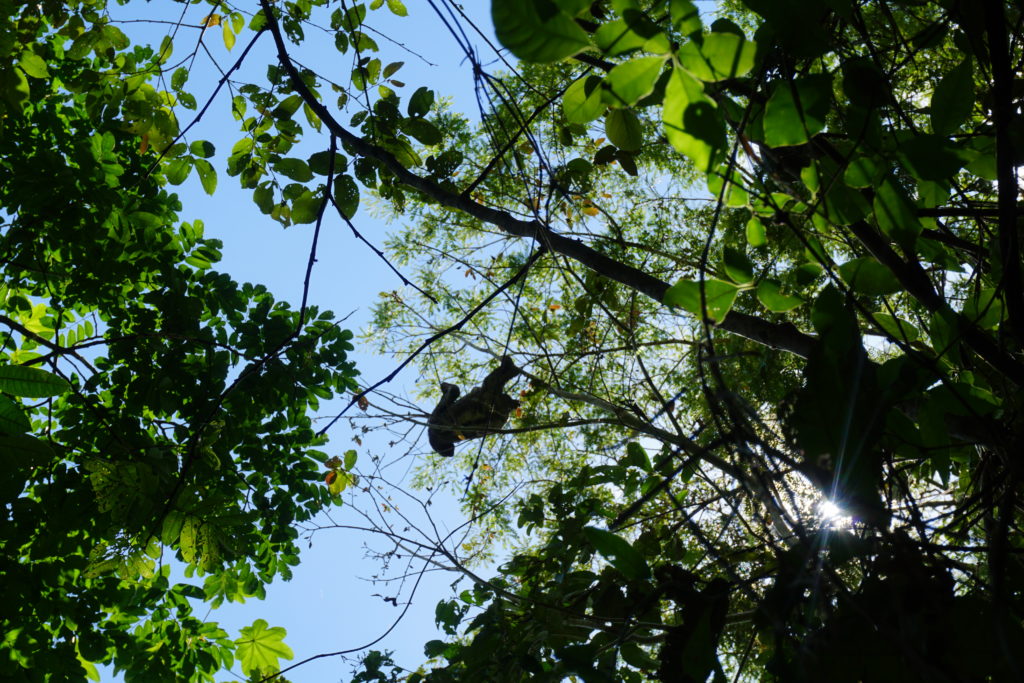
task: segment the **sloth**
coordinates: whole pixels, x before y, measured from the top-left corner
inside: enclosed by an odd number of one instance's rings
[[[520,402],[504,393],[504,385],[518,374],[519,370],[509,356],[503,356],[500,364],[487,375],[480,386],[474,388],[461,398],[459,386],[448,383],[441,383],[441,398],[428,420],[428,439],[432,448],[442,456],[451,457],[454,453],[454,444],[460,441],[479,438],[501,429]]]

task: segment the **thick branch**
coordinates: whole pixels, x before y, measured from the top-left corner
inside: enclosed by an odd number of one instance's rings
[[[993,117],[996,141],[996,166],[998,182],[999,249],[1003,273],[1002,282],[1010,326],[1019,341],[1024,340],[1024,290],[1021,275],[1021,256],[1017,228],[1017,202],[1018,186],[1010,128],[1014,117],[1013,91],[1013,72],[1009,50],[1004,3],[1000,0],[985,0],[984,11],[992,73]]]
[[[398,181],[416,190],[445,206],[453,208],[496,227],[507,234],[536,240],[552,251],[573,259],[603,276],[616,281],[661,303],[669,284],[639,269],[608,257],[579,241],[560,235],[538,221],[524,221],[506,212],[481,205],[465,195],[449,192],[431,180],[419,176],[405,168],[392,154],[345,129],[305,83],[290,59],[280,28],[267,0],[260,1],[267,18],[267,27],[273,35],[281,64],[288,74],[293,88],[330,131],[352,150],[362,156],[377,161],[395,176]],[[792,325],[772,323],[747,314],[733,311],[717,327],[767,346],[807,357],[814,342],[814,337],[804,334]]]

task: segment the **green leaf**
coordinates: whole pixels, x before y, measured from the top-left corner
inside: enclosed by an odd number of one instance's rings
[[[215,170],[211,163],[205,159],[199,158],[194,161],[195,167],[198,173],[203,189],[207,194],[212,196],[216,190],[217,182],[217,175]]]
[[[844,183],[852,188],[859,188],[874,187],[880,178],[880,172],[878,164],[871,158],[862,156],[858,156],[851,160],[844,173]]]
[[[319,194],[315,194],[311,191],[307,190],[292,201],[291,216],[291,220],[297,224],[307,224],[315,222],[318,216],[323,200]]]
[[[17,470],[21,471],[45,463],[54,461],[57,457],[52,447],[45,441],[29,434],[11,434],[9,435],[0,435],[0,453],[9,460],[5,467],[0,467],[0,470]]]
[[[889,314],[876,312],[871,314],[873,321],[885,334],[894,339],[909,343],[916,341],[920,336],[919,330],[908,321],[898,318]]]
[[[753,279],[753,264],[743,251],[734,247],[727,246],[723,248],[723,265],[726,275],[734,282],[738,284],[745,284],[750,283]]]
[[[351,219],[355,214],[358,208],[360,196],[358,187],[354,179],[350,176],[346,174],[336,178],[334,188],[334,200],[344,216]]]
[[[957,132],[970,115],[975,104],[972,62],[969,55],[958,65],[945,74],[936,87],[931,98],[930,111],[932,130],[936,135],[947,136]]]
[[[300,182],[307,182],[313,178],[313,174],[308,165],[305,161],[297,158],[282,158],[272,165],[275,170],[293,180]]]
[[[585,124],[598,118],[605,112],[606,106],[602,99],[601,78],[597,76],[587,76],[576,81],[568,88],[563,96],[563,112],[568,123]]]
[[[955,175],[968,160],[968,156],[951,145],[944,137],[920,134],[913,136],[901,144],[899,150],[904,166],[916,179],[930,181],[940,181],[948,179]]]
[[[731,309],[740,288],[736,284],[716,279],[709,279],[704,281],[704,293],[707,317],[716,322],[721,322]],[[682,279],[667,290],[664,299],[664,303],[670,306],[681,308],[697,316],[702,316],[701,287],[698,281]]]
[[[629,151],[637,151],[641,148],[643,141],[641,126],[638,117],[631,109],[612,109],[605,116],[605,129],[608,140],[620,148]]]
[[[17,402],[6,396],[0,396],[0,432],[8,434],[19,434],[27,432],[31,429],[31,422],[23,407]]]
[[[586,32],[581,28],[551,0],[492,0],[492,18],[498,41],[523,61],[545,63],[559,61],[586,49],[590,44]]]
[[[420,87],[412,95],[407,106],[407,112],[409,116],[418,117],[424,116],[430,111],[435,99],[435,95],[433,91],[425,87]]]
[[[757,298],[764,307],[772,312],[781,313],[787,312],[796,308],[804,303],[803,299],[795,296],[783,294],[779,283],[772,280],[763,280],[758,285],[756,291]]]
[[[254,191],[253,196],[253,200],[255,204],[263,214],[270,214],[274,206],[274,194],[273,187],[268,184],[264,184],[257,187]]]
[[[48,68],[44,59],[33,52],[27,50],[22,52],[18,63],[28,76],[38,79],[48,78],[49,74]]]
[[[638,551],[626,540],[606,530],[588,526],[583,529],[584,535],[591,544],[612,566],[623,574],[628,580],[644,580],[651,576],[650,570],[642,554]]]
[[[401,17],[406,17],[408,14],[406,7],[401,0],[387,0],[387,5],[390,11],[394,14]]]
[[[402,120],[401,126],[402,130],[410,135],[423,144],[433,146],[441,143],[443,139],[441,132],[435,125],[424,118],[411,117]]]
[[[617,19],[600,25],[594,35],[594,41],[600,50],[609,57],[615,56],[643,48],[647,41],[645,37],[632,30],[624,19]]]
[[[923,229],[914,207],[901,188],[891,179],[887,179],[877,188],[873,202],[874,216],[879,227],[884,233],[906,249],[910,249]]]
[[[753,66],[756,49],[756,44],[732,33],[710,33],[702,36],[702,44],[692,39],[681,47],[677,54],[681,64],[696,77],[704,81],[711,82],[740,77],[748,73]]]
[[[748,221],[746,225],[746,236],[748,244],[754,248],[760,248],[767,245],[767,239],[766,230],[762,222],[757,216],[753,216]]]
[[[165,175],[169,183],[173,185],[180,185],[186,180],[193,167],[193,159],[190,157],[183,157],[166,162],[165,170]]]
[[[319,175],[328,175],[330,171],[330,167],[331,155],[329,151],[320,151],[312,154],[307,161],[311,171]],[[347,158],[340,154],[334,153],[334,170],[335,174],[345,171],[347,167]]]
[[[873,296],[890,294],[901,290],[902,288],[899,282],[889,269],[871,257],[862,257],[850,261],[839,266],[839,273],[842,280],[857,293]]]
[[[60,377],[49,372],[37,368],[15,365],[0,365],[0,391],[17,396],[32,398],[43,398],[61,395],[69,391],[71,387],[67,381]]]
[[[236,654],[240,662],[244,674],[248,676],[255,671],[277,672],[280,668],[279,659],[293,659],[293,652],[283,641],[287,633],[285,629],[280,627],[269,627],[267,621],[258,618],[252,625],[241,629],[241,637],[234,642],[237,646]]]
[[[725,126],[720,113],[711,99],[704,94],[703,85],[685,70],[676,68],[672,72],[666,87],[663,111],[663,124],[666,137],[676,150],[688,156],[695,164],[699,172],[707,172],[714,164],[717,156],[725,147]]]
[[[670,14],[673,27],[676,31],[684,36],[688,36],[702,30],[702,23],[700,17],[699,11],[694,3],[689,0],[670,0]]]
[[[603,99],[606,103],[616,106],[631,106],[653,91],[665,61],[663,57],[657,56],[635,58],[616,65],[607,75],[604,82],[605,88]]]
[[[985,288],[970,296],[964,303],[962,314],[969,322],[987,330],[998,326],[1003,319],[1004,311],[1004,304],[998,296],[998,290],[993,288]]]
[[[774,90],[766,105],[763,124],[766,144],[772,147],[789,146],[804,144],[813,136],[824,129],[827,114],[831,106],[832,96],[832,77],[827,74],[815,74],[801,78],[780,81],[775,84]]]
[[[215,146],[211,142],[204,140],[196,140],[189,144],[189,150],[191,154],[197,157],[206,159],[215,155]]]

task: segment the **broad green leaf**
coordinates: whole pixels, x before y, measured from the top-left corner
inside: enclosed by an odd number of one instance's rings
[[[825,218],[828,224],[837,225],[850,225],[864,219],[871,212],[871,206],[861,192],[854,190],[837,180],[831,182],[824,202],[820,203],[815,217]]]
[[[191,154],[197,157],[206,159],[215,155],[215,146],[211,142],[204,140],[196,140],[189,144],[189,150]]]
[[[674,67],[666,88],[663,111],[663,123],[666,136],[675,149],[689,157],[695,164],[699,171],[706,172],[712,167],[716,157],[725,147],[725,127],[720,113],[711,99],[704,94],[702,83],[683,69]]]
[[[845,184],[852,188],[859,188],[874,187],[880,178],[880,170],[878,165],[873,159],[863,156],[858,156],[850,161],[844,173],[844,179]]]
[[[551,0],[492,0],[491,6],[493,22],[498,41],[523,61],[545,63],[559,61],[586,49],[590,44],[586,32],[581,28]]]
[[[904,141],[900,146],[899,151],[904,166],[916,179],[930,181],[940,181],[948,179],[955,175],[969,159],[943,137],[930,135],[918,134]]]
[[[180,185],[186,180],[193,167],[193,159],[190,157],[183,157],[166,162],[165,170],[165,175],[169,183],[173,185]]]
[[[876,313],[871,313],[871,317],[876,325],[886,334],[894,339],[909,343],[916,341],[920,336],[919,330],[909,322],[886,313]]]
[[[623,574],[628,580],[644,580],[651,576],[650,570],[642,554],[638,551],[626,540],[606,530],[588,526],[583,529],[584,534],[587,539],[594,547],[612,566]]]
[[[17,402],[6,396],[0,396],[0,432],[8,434],[19,434],[27,432],[31,429],[31,422],[23,407]]]
[[[402,120],[400,128],[424,145],[433,146],[441,143],[443,139],[441,132],[435,125],[424,118],[414,117],[410,117]]]
[[[409,116],[420,117],[425,116],[430,110],[433,105],[435,99],[435,95],[433,91],[425,87],[420,87],[412,95],[407,106],[407,112]]]
[[[325,150],[311,154],[307,162],[311,171],[319,175],[328,175],[331,169],[330,165],[331,159],[331,153]],[[334,153],[334,173],[337,174],[343,172],[347,169],[347,158],[340,154]]]
[[[759,217],[753,216],[746,222],[746,236],[748,244],[754,248],[760,248],[767,245],[767,237],[765,228]]]
[[[643,141],[641,126],[636,114],[631,109],[612,109],[605,116],[605,129],[608,140],[620,148],[629,151],[637,151],[641,148]]]
[[[667,55],[671,50],[671,43],[664,31],[643,13],[628,7],[623,13],[623,18],[605,22],[600,25],[594,35],[594,42],[601,51],[609,57],[623,54],[635,50],[639,50],[660,55]]]
[[[936,87],[931,98],[930,111],[932,130],[936,135],[947,136],[957,132],[970,115],[975,103],[972,62],[969,55],[958,65],[945,74]]]
[[[877,188],[873,203],[874,215],[879,228],[887,235],[907,250],[912,247],[917,237],[923,229],[914,207],[901,188],[891,179],[887,179]]]
[[[753,279],[753,264],[743,251],[734,247],[725,246],[723,250],[723,267],[726,274],[732,281],[738,284],[745,284],[750,283]]]
[[[168,511],[164,518],[161,530],[161,542],[167,546],[171,546],[178,542],[180,536],[181,536],[185,520],[185,515],[178,510],[173,509]]]
[[[199,158],[194,160],[194,164],[200,179],[203,189],[207,194],[212,196],[216,190],[217,182],[217,175],[215,170],[211,163],[205,159]]]
[[[722,188],[725,183],[726,166],[721,166],[707,176],[707,187],[712,196],[716,198],[721,197],[726,205],[730,207],[737,207],[746,206],[749,202],[749,194],[743,187],[744,182],[742,176],[734,171],[732,175],[732,181],[728,183],[726,188]]]
[[[27,50],[22,52],[18,63],[28,76],[38,79],[42,79],[49,76],[49,71],[45,60],[41,57],[33,52]]]
[[[681,64],[696,77],[704,81],[710,82],[733,78],[741,77],[748,73],[753,66],[756,47],[754,43],[732,33],[710,33],[704,35],[700,44],[694,40],[687,41],[679,50],[677,54]]]
[[[673,27],[676,31],[684,36],[688,36],[697,32],[701,31],[702,27],[699,11],[694,3],[689,0],[670,0],[670,14]]]
[[[563,109],[566,121],[570,123],[585,124],[598,118],[604,113],[606,106],[602,99],[601,78],[597,76],[587,76],[576,81],[568,88],[563,96]]]
[[[739,290],[739,285],[716,279],[708,279],[703,282],[704,300],[708,318],[716,322],[721,322],[731,309]],[[703,315],[700,283],[694,280],[682,279],[667,290],[664,299],[664,303],[670,306],[681,308],[699,317]]]
[[[1004,313],[1004,306],[1002,301],[998,296],[998,291],[993,288],[985,288],[972,295],[965,301],[962,314],[969,322],[985,329],[995,328],[1002,321]]]
[[[831,105],[832,95],[832,77],[827,74],[816,74],[792,80],[782,80],[776,83],[773,92],[766,105],[763,124],[766,144],[772,147],[789,146],[803,144],[809,141],[811,137],[824,129],[826,117]]]
[[[273,168],[278,172],[297,182],[307,182],[313,178],[313,174],[308,165],[305,161],[297,158],[283,158],[273,164]]]
[[[12,434],[8,435],[0,435],[0,452],[9,459],[6,466],[0,469],[17,470],[27,469],[45,463],[54,461],[56,455],[50,444],[43,440],[28,434]]]
[[[359,189],[354,179],[350,176],[346,174],[340,176],[335,179],[334,193],[334,200],[344,216],[351,219],[355,214],[358,208],[359,202]]]
[[[612,68],[604,80],[604,101],[614,106],[631,106],[645,96],[651,93],[660,74],[665,61],[663,57],[655,56],[635,58],[619,64]]]
[[[291,95],[280,102],[273,110],[273,117],[277,119],[290,119],[298,110],[303,103],[303,99],[298,94]]]
[[[317,193],[307,190],[292,201],[291,216],[291,220],[297,224],[307,224],[315,222],[318,216],[320,208],[323,202],[322,197]]]
[[[0,365],[0,391],[17,396],[29,398],[42,398],[60,395],[70,390],[71,386],[66,380],[49,372],[37,368],[14,365]]]
[[[274,672],[280,669],[279,659],[292,659],[294,655],[292,651],[283,641],[287,633],[285,629],[280,627],[270,627],[264,619],[257,619],[251,626],[241,628],[241,637],[236,640],[237,649],[236,654],[241,665],[243,673],[247,675],[257,670],[269,672]]]
[[[394,14],[401,17],[406,17],[408,14],[407,10],[402,0],[387,0],[387,5],[390,11]]]
[[[781,313],[787,312],[805,303],[801,298],[794,296],[783,294],[779,283],[772,280],[763,280],[758,285],[756,291],[757,298],[764,307],[772,312]]]
[[[257,187],[254,191],[253,196],[253,200],[256,205],[263,214],[270,214],[274,206],[274,194],[273,187],[269,184],[265,184]]]
[[[842,280],[857,293],[873,296],[890,294],[901,290],[902,288],[899,282],[889,269],[870,256],[854,259],[839,266],[839,273]]]
[[[358,458],[358,454],[356,450],[351,449],[344,452],[344,468],[349,471],[353,469],[357,462]]]
[[[632,30],[624,19],[617,19],[600,24],[594,35],[594,41],[597,46],[605,55],[612,57],[643,48],[647,41],[645,37]]]

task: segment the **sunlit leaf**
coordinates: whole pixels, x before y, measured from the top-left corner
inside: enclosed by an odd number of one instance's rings
[[[664,299],[664,303],[670,306],[681,308],[695,315],[700,316],[704,315],[705,308],[707,317],[716,322],[722,321],[731,309],[739,290],[738,285],[717,279],[708,279],[703,282],[704,306],[702,307],[702,290],[700,282],[686,279],[682,279],[667,290]]]
[[[244,674],[249,675],[252,671],[260,670],[272,672],[280,669],[279,659],[292,659],[294,655],[291,649],[283,641],[287,633],[285,629],[280,627],[270,627],[264,619],[258,619],[250,626],[241,628],[241,637],[236,640],[237,649],[236,653]]]

